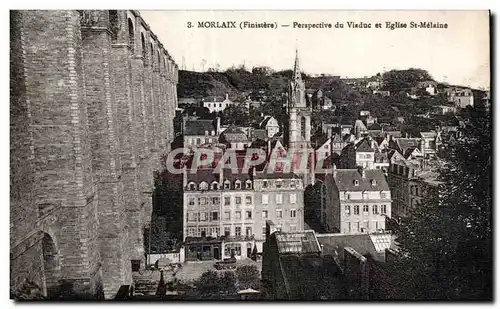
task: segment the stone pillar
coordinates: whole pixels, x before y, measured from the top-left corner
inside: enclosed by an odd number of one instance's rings
[[[85,11],[84,14],[89,14],[92,21],[82,21],[83,51],[83,61],[86,97],[88,107],[89,129],[92,153],[92,168],[96,178],[96,185],[98,192],[99,244],[102,263],[105,298],[112,298],[122,285],[131,283],[130,267],[126,267],[122,261],[129,260],[127,241],[123,232],[126,223],[125,218],[125,208],[123,202],[123,184],[121,180],[121,163],[119,149],[117,109],[115,99],[114,76],[112,68],[112,47],[109,17],[108,11]]]
[[[29,111],[32,141],[33,175],[35,186],[33,193],[39,205],[38,209],[39,215],[50,215],[53,219],[49,227],[59,256],[60,270],[60,280],[66,294],[76,294],[80,297],[102,297],[102,274],[98,242],[97,193],[94,183],[91,161],[91,149],[88,133],[87,107],[84,98],[84,86],[82,66],[80,15],[78,11],[61,10],[57,11],[22,11],[20,14],[22,21],[21,33],[24,53],[24,86],[26,90],[26,100]]]

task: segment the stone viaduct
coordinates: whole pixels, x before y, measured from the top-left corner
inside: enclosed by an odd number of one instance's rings
[[[59,10],[55,11],[10,11],[10,80],[10,281],[12,298],[28,286],[29,293],[40,293],[50,298],[63,294],[91,298],[113,298],[122,285],[132,285],[132,268],[144,267],[145,255],[143,234],[151,219],[154,172],[162,168],[161,159],[169,150],[174,137],[173,122],[177,100],[178,67],[137,11],[95,11]]]

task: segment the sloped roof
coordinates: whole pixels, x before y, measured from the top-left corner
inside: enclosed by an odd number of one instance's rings
[[[219,139],[221,142],[230,142],[228,143],[237,142],[248,142],[248,137],[244,131],[240,128],[234,125],[232,125],[229,127],[221,133],[221,135]]]
[[[405,153],[408,148],[413,147],[419,147],[420,145],[420,138],[394,138],[395,143],[396,142],[398,149],[400,152],[401,153]]]
[[[356,147],[356,152],[374,152],[374,150],[371,146],[368,140],[366,139],[364,139],[357,144],[356,143],[355,149]]]
[[[208,131],[211,135],[211,131],[215,130],[212,120],[187,120],[185,124],[184,135],[205,135],[205,131]]]
[[[351,247],[360,254],[365,255],[369,254],[376,255],[377,250],[372,240],[368,234],[317,234],[317,239],[320,244],[323,248],[325,254],[329,253],[333,253],[336,251],[340,254],[341,250],[346,247]]]
[[[266,116],[264,120],[260,123],[260,127],[263,128],[265,128],[270,120],[273,119],[277,121],[273,116]]]
[[[335,173],[334,180],[337,187],[339,191],[389,191],[389,187],[386,180],[385,176],[382,170],[373,169],[373,170],[364,169],[365,177],[363,178],[359,170],[355,169],[337,169]],[[358,180],[359,184],[357,187],[354,183],[354,180]],[[375,184],[373,185],[371,180],[375,180]]]
[[[316,239],[315,235],[313,231],[306,231],[302,232],[298,232],[286,233],[276,232],[276,240],[278,248],[278,252],[281,254],[298,254],[321,253],[321,249]]]

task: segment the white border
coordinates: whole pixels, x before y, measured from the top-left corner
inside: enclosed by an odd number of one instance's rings
[[[498,14],[499,0],[460,0],[450,1],[422,0],[418,1],[376,0],[362,0],[324,1],[315,0],[299,1],[291,1],[247,0],[243,1],[201,0],[172,0],[160,2],[148,0],[137,1],[123,0],[115,3],[105,2],[97,0],[88,0],[84,2],[56,1],[21,1],[5,1],[0,4],[4,8],[1,20],[2,22],[1,41],[9,45],[9,9],[108,9],[112,8],[121,9],[184,9],[197,10],[222,9],[226,10],[243,9],[283,9],[292,10],[303,9],[316,10],[333,9],[356,10],[385,9],[389,10],[402,9],[427,9],[436,10],[441,9],[452,10],[491,9],[493,14]],[[9,246],[9,218],[7,214],[9,205],[9,179],[10,171],[9,154],[6,145],[5,149],[1,154],[3,163],[1,167],[2,182],[0,187],[2,191],[3,204],[6,210],[1,214],[3,231],[1,239],[1,247],[6,248],[1,256],[2,262],[1,290],[2,296],[2,308],[15,306],[13,302],[9,300],[9,258],[7,253]],[[1,131],[2,144],[9,145],[9,91],[9,50],[7,45],[0,50],[2,57],[0,64],[4,73],[1,84],[5,101],[1,106],[0,117],[2,117],[0,122],[4,127]],[[154,302],[154,306],[219,306],[219,304],[168,303],[164,304]],[[287,306],[291,305],[308,306],[308,303],[266,303],[253,303],[249,306]],[[313,303],[324,306],[357,306],[365,308],[367,304],[339,304],[329,303],[321,304]],[[104,306],[122,306],[124,303],[114,304],[83,304],[78,305],[92,308]],[[375,306],[407,306],[403,303],[380,303]],[[498,87],[498,79],[494,79],[495,83],[493,88],[494,96],[493,106],[497,105],[495,91]],[[495,144],[497,144],[500,135],[498,123],[495,127]],[[135,303],[130,306],[137,307],[151,304],[146,303]],[[495,192],[500,192],[500,186],[498,180],[495,184]],[[494,222],[498,221],[499,209],[494,210],[495,217]],[[498,282],[496,282],[496,296],[500,295]],[[494,40],[496,48],[498,40],[498,34],[496,31]],[[499,108],[494,108],[496,119],[498,119]],[[416,304],[415,306],[426,307],[432,304]],[[443,306],[454,306],[457,304],[439,304]],[[242,305],[241,303],[233,304],[228,302],[229,306]],[[495,163],[497,173],[499,164]],[[495,243],[498,238],[495,234]],[[493,265],[498,267],[498,262]],[[494,230],[498,231],[496,225]],[[33,306],[32,304],[22,306]],[[498,15],[496,21],[498,25]]]

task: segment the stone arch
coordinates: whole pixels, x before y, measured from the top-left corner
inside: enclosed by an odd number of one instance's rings
[[[135,48],[135,38],[134,25],[133,21],[129,18],[127,18],[128,20],[128,28],[129,44],[132,50],[136,49]]]
[[[43,274],[44,294],[49,298],[54,298],[59,295],[60,275],[60,256],[53,238],[48,233],[44,232],[42,238],[43,269],[44,270]]]

